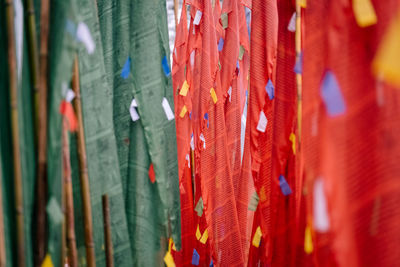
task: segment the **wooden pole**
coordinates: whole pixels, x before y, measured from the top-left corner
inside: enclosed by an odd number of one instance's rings
[[[66,234],[66,219],[64,215],[63,221],[62,219],[61,230],[62,235],[61,244],[60,256],[61,262],[61,264],[63,267],[66,259],[66,238],[65,240]],[[63,181],[61,181],[61,188],[62,186],[61,193],[61,209],[63,214],[65,215],[65,195],[63,184]],[[63,176],[62,179],[60,180],[63,180]]]
[[[4,226],[3,206],[2,197],[2,183],[3,179],[2,174],[2,163],[0,160],[0,267],[6,267],[6,256],[5,245]],[[0,158],[1,160],[1,156]]]
[[[30,69],[33,88],[34,89],[35,123],[35,130],[37,142],[38,142],[39,116],[39,67],[38,43],[37,38],[35,14],[33,0],[26,0],[26,11],[28,34],[28,41]]]
[[[178,24],[178,20],[179,4],[179,0],[174,0],[174,9],[175,23],[176,29]]]
[[[38,135],[38,155],[37,178],[37,200],[36,221],[37,225],[36,234],[36,241],[35,266],[39,267],[44,259],[46,250],[46,213],[45,209],[46,203],[47,188],[46,184],[47,180],[47,159],[46,155],[47,151],[47,100],[48,84],[47,80],[48,74],[48,47],[49,25],[49,0],[41,0],[40,35],[40,60],[39,83],[39,87],[38,91],[35,95],[38,107],[37,127]]]
[[[113,249],[111,231],[110,215],[109,206],[108,195],[105,193],[102,197],[103,216],[104,232],[105,247],[106,257],[106,266],[109,267],[114,267],[113,256]]]
[[[66,234],[68,253],[68,261],[70,267],[78,267],[77,258],[77,254],[76,241],[74,219],[73,189],[72,184],[71,172],[70,153],[69,144],[68,127],[66,119],[64,117],[63,122],[63,172],[64,180],[63,178],[64,190],[65,207],[66,229]]]
[[[15,41],[14,22],[14,10],[12,0],[5,0],[6,8],[7,29],[8,51],[9,78],[10,94],[11,118],[12,143],[13,149],[14,186],[16,219],[17,247],[16,255],[18,255],[17,260],[17,266],[21,267],[25,267],[25,244],[24,221],[23,192],[22,181],[20,146],[19,129],[18,106],[18,81],[17,74],[16,51]]]
[[[295,159],[296,161],[295,166],[297,179],[296,180],[296,188],[300,188],[295,193],[295,199],[298,200],[301,198],[304,184],[304,174],[302,170],[302,152],[300,151],[301,147],[301,138],[302,122],[301,124],[302,116],[302,73],[296,73],[297,101],[297,140],[292,141],[296,143],[296,154]],[[296,25],[295,40],[296,62],[302,64],[301,59],[301,36],[302,32],[301,23],[301,11],[300,0],[296,0]],[[297,222],[294,226],[294,231],[298,232],[302,229],[299,223],[300,219],[301,205],[301,201],[297,201],[295,209],[296,213],[295,217]],[[298,244],[298,242],[303,241],[303,239],[299,239],[297,234],[294,244]],[[292,261],[292,265],[295,265],[295,261],[293,257]]]
[[[77,146],[79,160],[80,174],[80,179],[83,210],[84,223],[85,233],[85,241],[87,262],[87,266],[92,267],[96,266],[95,257],[94,244],[93,240],[92,217],[91,205],[89,180],[87,168],[87,164],[86,149],[84,133],[83,120],[81,102],[79,79],[79,73],[78,58],[76,55],[75,59],[73,71],[72,86],[76,96],[74,101],[74,105],[77,116],[78,123],[77,138]]]

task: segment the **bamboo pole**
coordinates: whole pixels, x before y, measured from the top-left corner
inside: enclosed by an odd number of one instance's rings
[[[5,245],[4,226],[3,206],[2,197],[2,183],[3,179],[2,174],[2,164],[0,160],[0,267],[6,267],[6,256]],[[0,158],[1,160],[1,156]]]
[[[105,193],[102,197],[103,216],[104,232],[105,247],[106,257],[106,266],[109,267],[114,267],[113,256],[113,249],[111,231],[110,215],[109,206],[108,195]]]
[[[303,162],[301,147],[301,138],[302,122],[301,124],[302,116],[302,73],[296,73],[297,101],[297,130],[296,159],[296,176],[298,176],[296,180],[296,188],[300,188],[295,193],[295,199],[299,200],[302,195],[302,190],[304,183],[304,178],[302,166]],[[300,0],[296,0],[296,25],[295,40],[296,62],[303,63],[300,62],[301,50],[301,38],[302,34],[301,19],[301,9]],[[301,201],[297,201],[295,209],[296,213],[295,217],[297,222],[294,226],[296,233],[300,231],[301,227],[299,223],[300,214],[301,210]],[[300,240],[297,234],[294,244],[297,244],[303,240],[301,237]],[[292,265],[295,265],[295,261],[293,257],[292,261]]]
[[[40,104],[39,97],[39,63],[38,46],[36,28],[35,13],[33,0],[26,0],[26,10],[28,34],[28,41],[30,69],[31,75],[31,80],[34,91],[34,105],[35,127],[36,147],[39,143],[39,134],[40,130],[39,123],[39,108]],[[36,206],[36,215],[35,220],[36,226],[35,230],[36,240],[38,240],[38,245],[34,247],[35,251],[34,257],[36,266],[40,266],[44,251],[43,238],[45,229],[45,225],[43,222],[43,215],[45,203],[42,192],[46,192],[43,188],[43,179],[41,179],[44,166],[39,166],[39,161],[36,176],[37,181],[36,186],[37,193]]]
[[[174,0],[174,8],[175,24],[176,29],[178,24],[178,20],[179,4],[179,0]]]
[[[14,10],[12,0],[5,0],[6,8],[7,29],[8,51],[9,79],[10,92],[11,120],[12,141],[13,149],[14,186],[15,194],[16,225],[17,241],[17,265],[20,267],[25,267],[25,244],[24,221],[23,192],[22,181],[20,146],[19,129],[18,106],[18,90],[16,52],[15,41],[14,22]]]
[[[61,262],[61,266],[65,266],[64,265],[66,258],[66,238],[65,240],[66,234],[66,220],[65,216],[64,216],[61,226],[61,237],[62,235],[61,243],[60,256]],[[63,183],[63,178],[62,176],[61,187],[61,208],[63,215],[65,215],[65,195]]]
[[[68,253],[68,261],[70,267],[78,267],[77,258],[77,254],[76,241],[74,219],[73,189],[72,184],[71,172],[70,153],[69,145],[68,128],[67,123],[65,117],[63,120],[63,165],[64,173],[63,171],[64,180],[63,178],[64,190],[64,195],[66,226],[66,234]]]
[[[28,41],[30,69],[33,88],[34,89],[35,123],[35,130],[37,142],[38,142],[39,116],[38,112],[39,108],[39,64],[38,45],[36,27],[35,12],[34,7],[33,0],[26,0],[26,10],[28,34]]]
[[[76,55],[75,59],[73,71],[72,86],[75,93],[75,97],[74,104],[78,122],[77,139],[80,173],[80,179],[82,195],[83,212],[85,233],[85,241],[87,262],[87,266],[92,267],[96,266],[95,259],[95,255],[93,238],[92,219],[90,192],[89,177],[88,178],[87,163],[85,141],[84,132],[82,112],[80,91],[79,78],[79,73],[78,58]]]
[[[46,246],[46,214],[45,210],[46,202],[47,188],[46,184],[47,180],[47,160],[46,156],[47,150],[47,100],[48,84],[47,80],[48,74],[48,47],[49,25],[49,0],[41,0],[40,35],[40,59],[39,82],[39,86],[38,91],[35,95],[38,107],[37,127],[38,135],[38,155],[37,178],[37,200],[36,221],[37,225],[36,234],[36,241],[35,266],[40,266],[45,256]]]

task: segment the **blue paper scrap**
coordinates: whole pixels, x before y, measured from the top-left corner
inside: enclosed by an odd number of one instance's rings
[[[209,128],[209,120],[208,113],[205,113],[204,115],[204,119],[207,120],[207,128]]]
[[[169,67],[167,58],[165,55],[164,58],[162,60],[162,66],[165,76],[167,76],[168,77],[171,73],[170,67]]]
[[[298,59],[298,61],[297,59],[294,67],[294,72],[297,74],[302,74],[303,57],[303,53],[301,51]]]
[[[222,51],[224,44],[224,39],[221,37],[218,43],[218,51]]]
[[[321,84],[320,91],[321,96],[324,103],[326,107],[327,112],[330,117],[340,116],[346,112],[346,108],[345,101],[342,94],[339,84],[333,72],[329,70],[326,72]]]
[[[122,69],[121,76],[123,79],[127,79],[129,77],[130,71],[131,58],[129,56],[126,60]]]
[[[279,178],[279,182],[282,193],[286,196],[291,194],[292,192],[292,191],[284,176],[282,175],[280,175]]]
[[[271,80],[269,79],[265,88],[266,91],[268,95],[270,100],[274,99],[275,94],[274,91],[274,86]]]
[[[196,249],[193,250],[192,261],[192,265],[197,265],[195,266],[199,265],[199,264],[200,257],[197,251],[196,250]]]

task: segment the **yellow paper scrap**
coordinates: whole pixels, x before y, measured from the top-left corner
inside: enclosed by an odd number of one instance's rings
[[[313,245],[312,240],[311,230],[309,226],[307,226],[305,230],[304,248],[304,251],[308,254],[312,253],[313,249]]]
[[[400,11],[397,16],[392,23],[388,29],[382,40],[377,53],[374,59],[373,64],[373,70],[376,76],[381,76],[383,80],[392,85],[400,89]]]
[[[172,238],[169,238],[168,252],[169,251],[171,251],[171,249],[173,242]]]
[[[210,93],[213,100],[214,104],[216,103],[218,99],[217,98],[216,92],[215,92],[214,88],[211,88]]]
[[[179,93],[180,95],[185,96],[187,95],[189,88],[189,86],[186,80],[185,80],[183,84]]]
[[[289,137],[289,139],[292,143],[292,146],[293,154],[296,155],[296,137],[294,133],[291,133]]]
[[[262,234],[260,226],[258,226],[255,233],[252,241],[252,245],[258,248],[259,247],[262,235]]]
[[[173,244],[172,249],[175,251],[177,251],[174,243]]]
[[[54,267],[50,254],[47,254],[44,259],[41,266],[44,267]]]
[[[179,116],[182,118],[184,117],[187,111],[187,109],[185,105],[182,107],[182,109]]]
[[[206,229],[203,234],[200,240],[201,243],[204,244],[207,242],[208,236],[208,230]]]
[[[171,253],[169,252],[171,251],[167,251],[164,257],[164,261],[167,267],[175,267],[175,263]]]
[[[307,0],[299,0],[299,3],[300,7],[305,8],[306,8],[307,4]]]
[[[371,0],[353,0],[352,5],[353,3],[353,10],[357,24],[361,27],[367,27],[373,25],[377,23],[377,17],[373,6],[371,2]]]
[[[199,225],[197,225],[196,236],[196,237],[198,241],[201,237],[201,233],[199,227]]]

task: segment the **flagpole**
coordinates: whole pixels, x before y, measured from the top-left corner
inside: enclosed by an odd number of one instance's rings
[[[32,83],[34,91],[35,121],[35,129],[36,139],[38,139],[38,132],[39,124],[38,120],[39,100],[39,61],[38,48],[36,27],[35,18],[35,12],[33,2],[33,0],[27,0],[26,3],[27,8],[26,9],[26,13],[28,24],[28,39],[29,57],[31,75]]]
[[[6,260],[5,245],[4,226],[3,206],[2,195],[2,184],[3,180],[2,173],[2,164],[0,161],[0,267],[6,267]]]
[[[7,29],[8,49],[9,80],[11,115],[11,127],[12,135],[13,157],[14,181],[15,206],[16,218],[17,248],[16,255],[18,255],[17,260],[17,266],[21,267],[25,267],[25,244],[24,221],[23,190],[22,183],[21,162],[19,129],[18,106],[18,88],[16,54],[14,22],[14,12],[12,0],[5,0],[6,8]]]
[[[46,203],[47,157],[47,115],[48,73],[48,48],[49,26],[49,9],[50,7],[49,0],[41,0],[40,32],[39,75],[39,87],[38,91],[35,95],[38,107],[37,129],[38,133],[38,155],[37,178],[37,202],[36,221],[37,225],[36,234],[37,249],[35,255],[35,266],[40,266],[45,256],[46,246],[46,214],[45,209]]]
[[[36,147],[40,143],[39,138],[41,132],[39,125],[40,121],[39,116],[40,105],[39,84],[39,61],[37,37],[34,6],[33,4],[33,0],[26,0],[26,12],[28,28],[28,41],[30,69],[33,89],[34,89],[34,107]],[[45,199],[42,197],[45,190],[42,180],[44,166],[39,167],[39,161],[36,177],[37,181],[36,188],[37,192],[36,215],[35,219],[36,221],[36,233],[37,246],[35,246],[35,252],[34,257],[36,266],[40,266],[42,258],[44,257],[45,243],[43,239],[45,231],[45,225],[43,217],[45,217],[44,211]],[[38,153],[38,160],[39,158],[39,151]]]
[[[87,262],[87,266],[92,267],[96,266],[95,257],[94,244],[93,240],[92,217],[89,180],[87,166],[87,161],[85,140],[83,123],[83,119],[81,101],[80,91],[79,76],[79,72],[78,57],[75,55],[75,59],[73,71],[72,86],[76,96],[74,102],[75,110],[77,114],[78,125],[77,136],[77,141],[79,161],[80,173],[81,192],[83,209],[84,224],[85,234],[85,241]]]
[[[297,133],[296,163],[296,187],[298,190],[295,196],[297,200],[296,207],[296,219],[295,230],[296,232],[300,231],[300,222],[301,202],[301,198],[304,179],[303,173],[301,172],[302,168],[301,136],[302,116],[302,73],[296,73],[297,101]],[[301,60],[301,39],[302,35],[301,18],[301,9],[300,0],[296,0],[296,23],[295,40],[296,64],[302,64]],[[299,238],[297,234],[295,244],[299,243]],[[292,260],[293,265],[295,260]],[[301,237],[300,240],[304,240]],[[294,139],[293,142],[296,142]]]
[[[175,23],[176,28],[178,24],[178,18],[179,4],[179,0],[174,0],[174,9]]]
[[[63,189],[64,193],[64,197],[66,220],[66,234],[68,253],[69,267],[77,267],[77,253],[76,240],[74,220],[74,214],[73,193],[71,173],[70,152],[69,143],[68,130],[67,123],[65,118],[63,118],[63,171],[64,169],[63,175],[64,179],[63,180],[64,187]]]
[[[109,206],[108,195],[104,194],[102,197],[103,216],[104,232],[105,249],[106,255],[106,267],[114,267],[113,256],[113,249],[111,231],[110,215]]]

